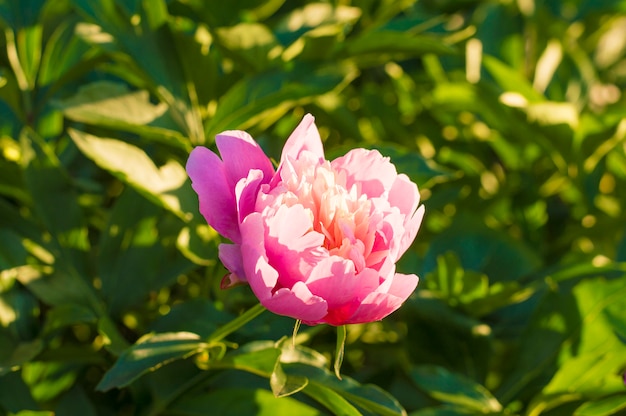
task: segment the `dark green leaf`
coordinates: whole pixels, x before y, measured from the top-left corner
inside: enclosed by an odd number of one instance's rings
[[[142,375],[150,371],[155,371],[160,367],[172,361],[186,358],[196,354],[206,349],[208,345],[201,340],[197,334],[184,332],[146,335],[122,354],[111,369],[106,373],[96,388],[101,391],[124,387],[130,384]]]

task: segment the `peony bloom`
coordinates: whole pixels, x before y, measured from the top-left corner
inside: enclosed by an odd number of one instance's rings
[[[416,237],[424,213],[417,187],[406,175],[397,173],[393,164],[376,150],[355,149],[332,161],[325,160],[321,140],[312,115],[307,114],[285,144],[277,171],[252,137],[243,131],[227,131],[216,136],[216,144],[222,159],[205,147],[197,147],[192,151],[187,164],[187,170],[199,199],[201,213],[215,230],[234,243],[219,246],[219,258],[230,272],[222,283],[223,287],[247,282],[263,306],[276,314],[289,316],[311,325],[323,323],[338,325],[376,321],[396,310],[416,288],[418,276],[395,273],[395,264]]]

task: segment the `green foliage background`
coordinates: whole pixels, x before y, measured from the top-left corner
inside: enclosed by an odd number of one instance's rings
[[[0,339],[0,415],[160,415],[253,414],[270,415],[368,414],[430,416],[486,414],[599,416],[626,413],[626,391],[622,377],[626,367],[626,96],[626,1],[424,0],[299,1],[271,0],[0,0]],[[398,268],[422,276],[418,289],[400,310],[382,322],[348,327],[341,381],[332,374],[336,334],[332,326],[302,327],[292,347],[293,320],[260,312],[247,286],[221,292],[218,284],[225,271],[215,256],[219,237],[203,221],[183,166],[193,145],[212,146],[215,134],[227,129],[247,129],[275,159],[286,138],[306,111],[315,114],[330,159],[354,147],[378,148],[419,185],[427,211],[421,234]]]

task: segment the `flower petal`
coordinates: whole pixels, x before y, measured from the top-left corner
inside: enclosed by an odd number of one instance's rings
[[[345,323],[361,323],[377,321],[382,319],[398,309],[416,288],[419,278],[415,275],[406,275],[397,273],[392,277],[388,278],[378,290],[367,296],[351,318]]]
[[[199,198],[199,210],[209,224],[220,234],[236,243],[240,242],[240,236],[237,218],[237,212],[235,203],[234,188],[229,185],[225,168],[223,163],[216,154],[204,147],[195,147],[191,153],[186,165],[187,172],[192,181],[192,186]]]
[[[246,216],[254,211],[259,189],[264,179],[263,172],[257,169],[253,169],[248,172],[247,177],[240,179],[235,188],[235,194],[237,205],[239,223],[242,222]]]
[[[220,244],[218,248],[218,257],[226,269],[230,271],[230,274],[225,277],[222,281],[222,289],[232,287],[236,285],[245,283],[247,282],[245,274],[240,246],[235,244]]]
[[[413,215],[405,224],[405,230],[404,234],[401,239],[398,255],[398,257],[402,256],[410,246],[413,242],[420,228],[425,211],[424,205],[421,205]]]
[[[360,305],[363,299],[376,290],[379,285],[379,277],[377,271],[370,269],[364,269],[356,275],[354,264],[350,261],[337,256],[332,256],[319,262],[313,269],[306,284],[312,293],[324,299],[328,304],[328,314],[323,320],[332,325],[342,325],[351,317]]]
[[[327,314],[327,303],[323,298],[313,295],[303,282],[297,282],[291,289],[285,288],[278,289],[271,298],[261,302],[266,308],[274,313],[302,320],[303,322],[312,324],[321,323],[321,319]]]
[[[324,151],[319,132],[314,122],[315,120],[311,114],[306,114],[302,120],[290,136],[284,146],[281,157],[281,164],[289,157],[297,159],[302,151],[309,151],[322,160],[324,159]]]
[[[265,229],[262,217],[260,213],[252,213],[245,218],[240,227],[242,238],[241,251],[246,279],[256,296],[262,303],[271,297],[277,283],[279,277],[278,273],[268,262],[265,247]]]
[[[355,184],[360,184],[361,188],[361,192],[371,198],[379,197],[386,191],[391,189],[397,176],[397,172],[394,166],[387,157],[383,157],[377,150],[368,150],[359,148],[351,150],[347,154],[332,161],[331,164],[334,169],[345,172],[347,179],[346,188],[349,189]]]
[[[400,174],[396,178],[392,185],[388,198],[390,205],[399,208],[401,213],[407,216],[411,216],[415,211],[420,201],[420,197],[416,183],[411,182],[409,178],[404,174]]]
[[[274,170],[270,160],[259,146],[249,134],[243,131],[232,130],[234,131],[226,131],[217,135],[215,140],[224,164],[226,175],[230,185],[233,189],[240,179],[248,176],[248,172],[252,169],[257,169],[263,172],[263,177],[267,183],[274,174]]]

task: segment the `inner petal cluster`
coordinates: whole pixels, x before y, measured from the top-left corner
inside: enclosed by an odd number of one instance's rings
[[[296,160],[291,159],[284,164],[280,173],[281,182],[267,192],[262,194],[257,203],[257,210],[262,211],[265,217],[280,218],[281,224],[275,224],[276,229],[290,226],[292,232],[298,230],[299,238],[316,246],[301,245],[302,251],[307,251],[313,263],[327,257],[334,256],[349,260],[354,266],[354,272],[358,274],[365,268],[375,268],[387,254],[385,240],[378,229],[382,221],[382,214],[375,212],[375,205],[371,199],[361,191],[359,182],[348,187],[345,173],[334,169],[327,160],[311,160],[314,156],[303,154]],[[300,224],[295,224],[296,219],[295,214],[287,216],[280,207],[293,207],[301,205],[306,218],[300,218]],[[305,280],[310,268],[297,265],[300,277],[295,280]],[[269,230],[270,238],[280,233]],[[289,216],[292,224],[283,224]],[[291,274],[295,271],[293,265],[289,265]],[[302,221],[306,221],[306,227],[303,227]],[[286,249],[287,244],[279,244]],[[273,253],[275,257],[282,253]]]

